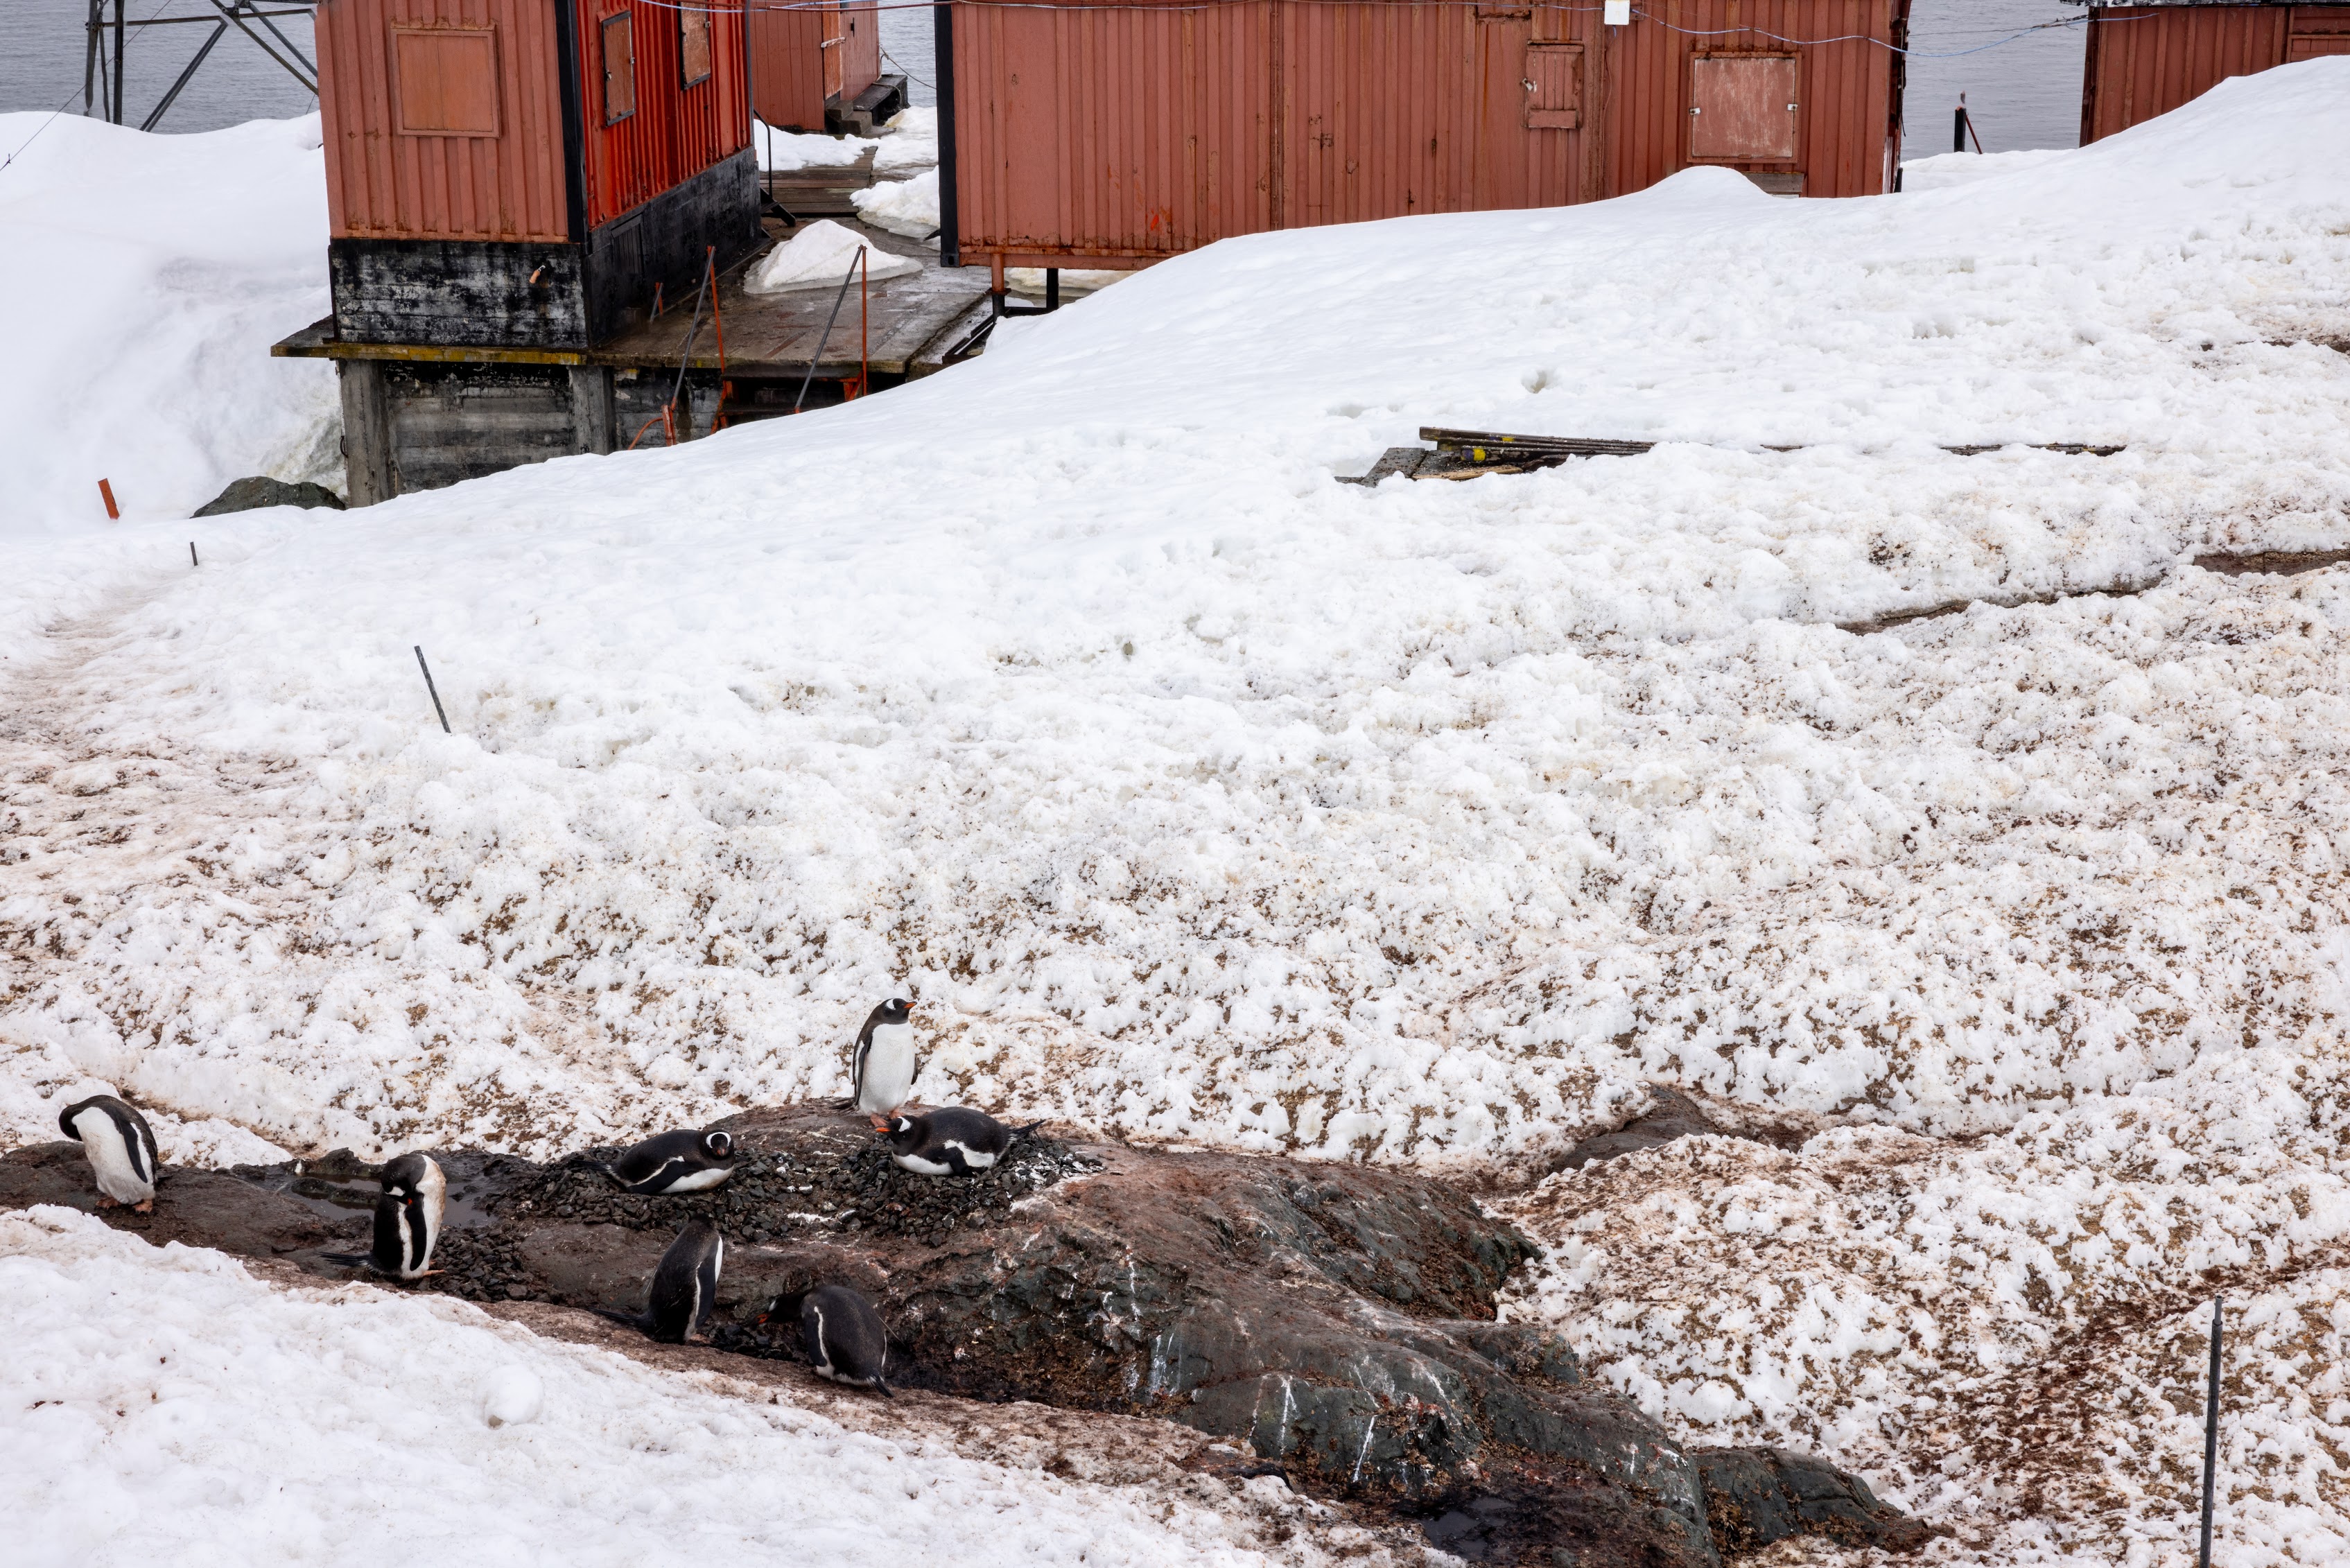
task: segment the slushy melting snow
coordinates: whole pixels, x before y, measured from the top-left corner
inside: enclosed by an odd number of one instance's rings
[[[263,351],[321,308],[315,128],[150,140],[67,120],[0,181],[13,296],[44,298],[43,339],[151,401],[111,424],[77,392],[15,409],[0,628],[7,691],[2,1137],[42,1140],[65,1100],[109,1085],[147,1106],[171,1158],[446,1140],[541,1153],[845,1086],[845,1044],[877,997],[910,994],[932,1051],[917,1095],[1157,1138],[1519,1177],[1668,1081],[1801,1127],[1793,1146],[1702,1138],[1550,1179],[1503,1203],[1550,1251],[1510,1308],[1561,1323],[1598,1366],[1691,1440],[1785,1440],[1847,1465],[1952,1532],[1945,1561],[2158,1563],[2192,1551],[2201,1316],[2216,1282],[2237,1303],[2220,1563],[2337,1563],[2349,1556],[2345,1048],[2350,589],[2342,572],[2230,578],[2197,556],[2350,545],[2349,59],[2233,79],[2177,114],[2090,148],[1873,201],[1778,202],[1720,170],[1584,208],[1430,217],[1230,240],[1002,332],[983,358],[883,397],[667,451],[564,460],[345,516],[274,512],[182,524],[209,483],[324,445],[329,393]],[[5,1279],[64,1387],[113,1390],[115,1346],[47,1320],[129,1323],[140,1293],[227,1292],[286,1323],[284,1376],[332,1379],[332,1326],[359,1309],[411,1325],[450,1307],[270,1294],[222,1266],[10,1220]],[[154,220],[57,240],[85,168],[151,169],[204,141],[222,202],[310,202],[307,274],[276,225]],[[1338,484],[1426,424],[1651,440],[1650,454],[1460,483]],[[49,1476],[141,1464],[68,1394],[85,1446],[22,1449]],[[144,462],[157,501],[109,525],[82,487]],[[160,345],[113,325],[162,298],[174,329]],[[390,1454],[432,1393],[347,1451]],[[457,732],[439,732],[414,664],[423,645]],[[262,389],[260,413],[201,389],[208,375]]]

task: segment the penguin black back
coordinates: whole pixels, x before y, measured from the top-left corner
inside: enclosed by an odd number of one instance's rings
[[[827,1285],[811,1291],[800,1300],[799,1315],[804,1343],[812,1366],[818,1375],[836,1381],[875,1388],[887,1397],[895,1397],[885,1377],[887,1355],[887,1332],[876,1307],[860,1293],[845,1286]]]
[[[600,1315],[636,1327],[655,1340],[675,1344],[685,1343],[714,1308],[724,1249],[723,1235],[710,1222],[697,1218],[689,1221],[670,1245],[658,1264],[649,1292],[647,1312],[633,1314],[598,1307]]]
[[[912,1116],[872,1117],[873,1123],[890,1147],[893,1160],[903,1168],[929,1176],[965,1176],[991,1167],[1008,1150],[1014,1138],[1034,1130],[1040,1123],[1012,1130],[984,1113],[965,1107],[943,1107]]]
[[[705,1190],[722,1184],[733,1174],[733,1147],[731,1135],[720,1130],[697,1131],[689,1129],[659,1135],[628,1148],[605,1168],[628,1192],[652,1195]]]

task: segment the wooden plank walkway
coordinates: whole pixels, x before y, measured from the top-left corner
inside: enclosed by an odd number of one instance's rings
[[[837,292],[828,286],[761,296],[746,294],[743,282],[766,249],[721,275],[717,293],[728,379],[751,381],[794,379],[805,375],[823,339],[815,377],[836,382],[859,374],[861,340],[876,378],[909,379],[941,369],[946,353],[972,333],[989,313],[987,268],[942,269],[935,244],[904,238],[848,218],[834,218],[880,252],[911,257],[923,264],[920,274],[874,282],[861,315],[858,289],[850,286],[827,339],[823,331]],[[296,333],[272,348],[276,356],[453,364],[601,365],[621,371],[678,370],[693,323],[693,298],[689,290],[657,319],[642,322],[593,350],[557,350],[354,343],[338,338],[331,317]],[[714,373],[719,368],[718,331],[706,310],[693,339],[689,369]],[[765,223],[770,235],[790,236],[779,220]]]
[[[756,379],[805,374],[813,356],[818,379],[839,379],[858,373],[861,337],[877,376],[916,376],[937,366],[920,363],[927,349],[934,358],[951,345],[939,341],[987,300],[989,274],[985,268],[943,269],[935,244],[904,238],[850,220],[835,219],[880,253],[912,257],[925,265],[919,274],[873,282],[860,311],[860,290],[849,286],[827,338],[824,330],[838,291],[831,286],[763,296],[746,294],[743,286],[756,259],[721,276],[718,299],[728,376]],[[587,355],[588,362],[623,368],[677,367],[686,354],[693,311],[690,296]],[[692,369],[719,369],[718,333],[705,312],[687,362]]]

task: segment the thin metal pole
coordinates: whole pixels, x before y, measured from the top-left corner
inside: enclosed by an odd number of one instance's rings
[[[938,115],[941,232],[939,237],[941,267],[961,267],[955,106],[954,43],[951,4],[940,4],[933,6],[934,36],[934,68]]]
[[[2210,1344],[2210,1368],[2207,1404],[2201,1517],[2198,1568],[2210,1568],[2215,1493],[2216,1468],[2222,1365],[2222,1298],[2215,1298]]]
[[[865,247],[861,245],[836,294],[836,300],[818,344],[811,358],[793,410],[795,415],[801,410],[816,369],[827,344],[829,336],[845,299],[846,291],[850,283],[856,281],[864,258]]]
[[[113,28],[114,36],[113,85],[110,121],[117,124],[123,123],[125,113],[125,15],[126,0],[115,0]]]
[[[420,644],[414,649],[436,711],[445,733],[452,732],[428,665]]]
[[[228,23],[223,22],[218,24],[155,108],[140,124],[141,131],[152,130],[163,117],[208,56],[228,30]]]
[[[102,44],[101,0],[88,0],[86,21],[87,35],[84,89],[84,115],[88,118],[94,105],[101,78],[99,70]]]

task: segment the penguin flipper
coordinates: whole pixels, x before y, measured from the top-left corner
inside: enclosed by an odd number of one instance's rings
[[[371,1267],[373,1262],[372,1255],[369,1253],[321,1253],[322,1259],[327,1262],[346,1266]]]
[[[615,1309],[594,1307],[589,1310],[598,1315],[636,1329],[649,1335],[653,1333],[654,1322],[651,1314],[625,1313]]]
[[[872,1379],[872,1386],[886,1397],[895,1399],[894,1391],[885,1379],[878,1375]]]

